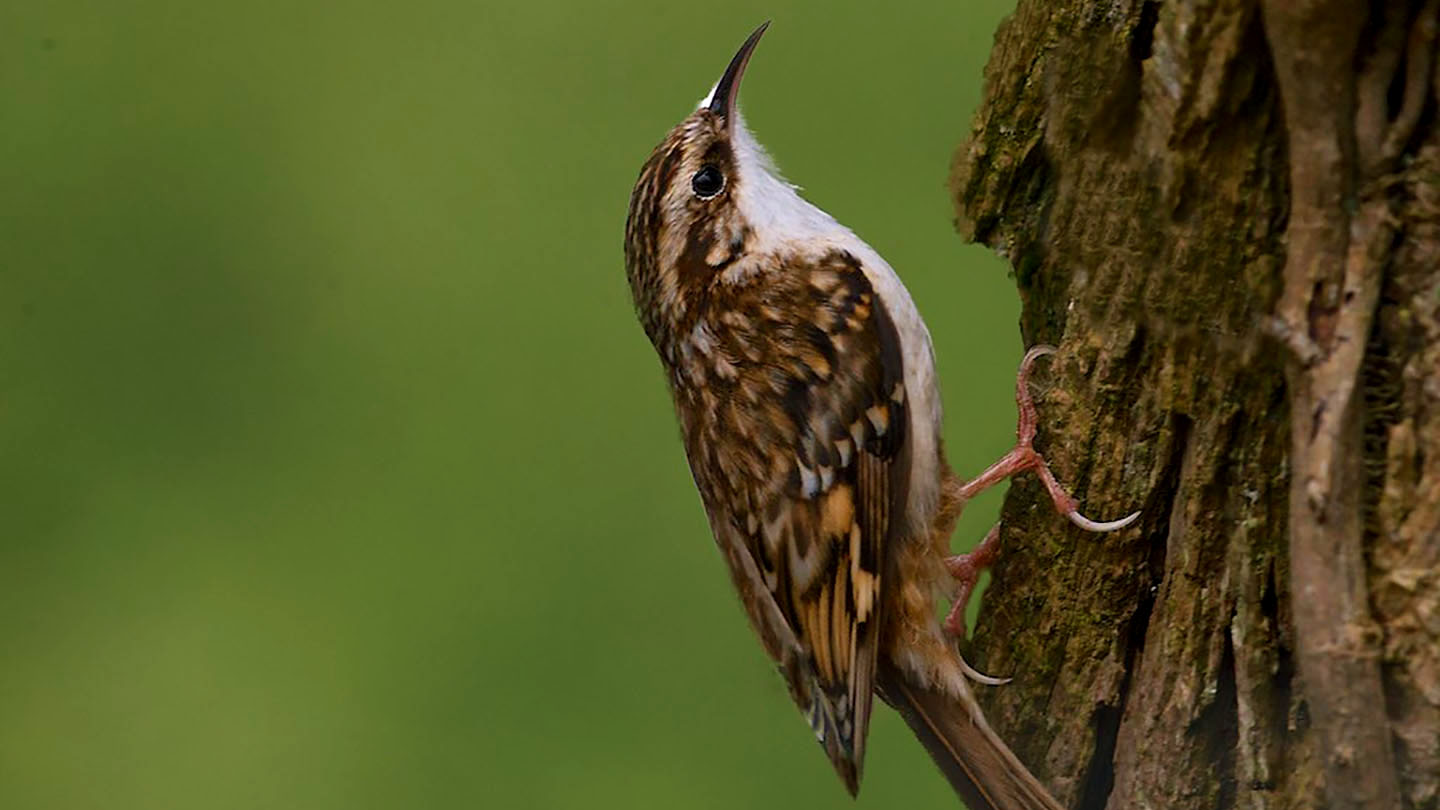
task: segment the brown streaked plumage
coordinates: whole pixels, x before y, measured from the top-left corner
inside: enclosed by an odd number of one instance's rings
[[[740,79],[764,27],[747,39],[710,95],[656,147],[645,164],[631,196],[625,243],[627,274],[639,317],[666,370],[690,467],[714,535],[754,628],[849,791],[858,791],[873,694],[877,691],[909,721],[953,783],[982,808],[1052,810],[1059,806],[986,724],[965,678],[970,671],[955,653],[936,616],[936,595],[953,594],[947,541],[965,497],[1023,468],[1048,472],[1023,435],[1020,447],[968,486],[951,474],[939,442],[940,407],[929,335],[899,277],[872,248],[781,181],[734,106]]]

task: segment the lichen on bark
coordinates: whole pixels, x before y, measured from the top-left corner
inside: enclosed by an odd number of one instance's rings
[[[996,35],[981,109],[951,168],[958,229],[1009,258],[1021,296],[1024,341],[1059,344],[1043,395],[1040,446],[1091,515],[1144,510],[1139,526],[1113,536],[1088,535],[1056,519],[1034,481],[1018,480],[1006,502],[1002,552],[967,653],[980,669],[1016,680],[980,694],[993,723],[1061,802],[1071,807],[1436,807],[1440,768],[1440,151],[1433,58],[1436,1],[1389,4],[1024,0]],[[1334,548],[1351,541],[1364,553],[1348,561]],[[1355,705],[1372,685],[1379,696],[1360,712]]]

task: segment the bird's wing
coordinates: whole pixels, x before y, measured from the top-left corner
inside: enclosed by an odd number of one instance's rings
[[[752,289],[728,292],[701,342],[713,371],[696,396],[694,422],[685,426],[690,461],[716,536],[755,629],[786,678],[792,694],[851,793],[858,789],[875,679],[885,546],[900,516],[908,465],[903,438],[907,419],[899,337],[855,257],[836,250],[815,261],[789,265]]]

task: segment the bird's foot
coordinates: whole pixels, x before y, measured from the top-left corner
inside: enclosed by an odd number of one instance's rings
[[[962,638],[965,633],[965,613],[969,598],[976,584],[980,572],[993,563],[998,547],[1000,525],[996,523],[976,548],[967,553],[945,557],[943,561],[950,574],[958,583],[957,591],[944,623],[947,632]],[[973,681],[992,686],[1008,683],[1011,679],[992,676],[976,670],[961,657],[960,664],[965,675]]]
[[[1027,351],[1017,373],[1016,398],[1019,413],[1016,444],[1009,452],[974,479],[959,485],[953,490],[956,503],[963,503],[986,489],[1020,472],[1032,469],[1039,476],[1057,511],[1082,528],[1096,532],[1113,532],[1128,526],[1139,517],[1138,511],[1115,521],[1095,521],[1081,514],[1075,501],[1058,482],[1043,456],[1032,447],[1038,420],[1036,408],[1028,387],[1028,379],[1035,360],[1056,351],[1053,346],[1039,345]],[[996,524],[972,552],[943,558],[946,568],[958,583],[956,597],[944,622],[947,631],[958,636],[964,636],[966,608],[980,572],[991,565],[998,554],[1000,525]],[[976,680],[988,682],[984,675]]]
[[[949,612],[943,623],[947,631],[957,636],[965,636],[965,614],[969,599],[977,583],[980,572],[989,567],[994,561],[998,551],[1000,526],[998,522],[971,552],[945,557],[943,561],[950,574],[957,582],[958,587]]]
[[[1028,387],[1028,379],[1035,360],[1056,351],[1053,346],[1037,345],[1029,350],[1024,357],[1017,374],[1016,399],[1019,413],[1017,425],[1017,442],[1010,451],[975,478],[961,485],[958,493],[965,502],[986,489],[1014,475],[1032,469],[1042,481],[1057,511],[1082,528],[1094,532],[1112,532],[1130,525],[1140,515],[1138,511],[1118,520],[1110,521],[1095,521],[1080,513],[1077,504],[1056,479],[1044,457],[1032,447],[1038,419],[1036,408]]]

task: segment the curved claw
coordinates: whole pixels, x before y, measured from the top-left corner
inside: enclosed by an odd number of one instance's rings
[[[963,657],[958,656],[962,670],[967,677],[979,683],[991,686],[997,686],[1004,685],[1010,682],[1013,678],[1000,678],[984,674],[975,669],[965,661]]]
[[[1136,520],[1141,513],[1137,511],[1121,519],[1105,522],[1094,521],[1075,511],[1066,512],[1066,517],[1078,526],[1091,532],[1102,533],[1117,531],[1128,526]]]
[[[1058,352],[1058,348],[1049,344],[1036,344],[1029,349],[1022,359],[1022,366],[1029,366],[1040,357],[1054,354]]]
[[[1029,349],[1022,359],[1016,378],[1016,397],[1018,416],[1016,432],[1018,444],[1028,446],[1035,436],[1038,416],[1028,385],[1028,381],[1034,362],[1039,358],[1057,353],[1058,349],[1054,345],[1038,344]]]

